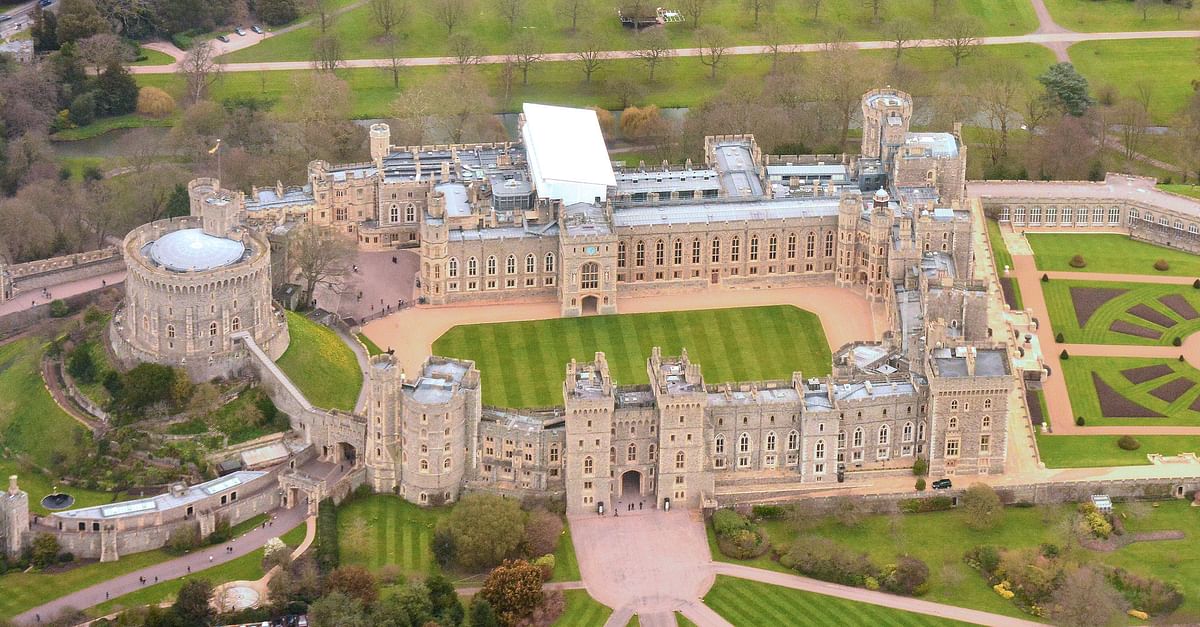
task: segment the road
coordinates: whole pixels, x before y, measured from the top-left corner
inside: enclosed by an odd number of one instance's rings
[[[31,16],[36,4],[36,0],[10,8],[11,9],[1,14],[11,17],[11,20],[0,23],[0,40],[5,39],[29,27],[31,20]]]

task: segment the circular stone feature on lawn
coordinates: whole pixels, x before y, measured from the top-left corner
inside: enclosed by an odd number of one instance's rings
[[[244,586],[233,586],[226,589],[223,593],[221,601],[221,607],[230,609],[234,611],[257,607],[260,599],[259,593],[250,587]]]
[[[75,501],[74,497],[65,493],[57,492],[45,496],[41,500],[41,505],[48,510],[54,511],[59,510],[64,510],[71,507]]]

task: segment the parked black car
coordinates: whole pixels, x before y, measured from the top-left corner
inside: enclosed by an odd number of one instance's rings
[[[950,479],[943,478],[945,479],[934,480],[932,484],[932,488],[936,490],[949,489],[952,487],[952,483]]]

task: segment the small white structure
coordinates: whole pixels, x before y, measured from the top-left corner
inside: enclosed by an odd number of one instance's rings
[[[1112,503],[1111,498],[1107,495],[1092,495],[1091,498],[1093,504],[1097,509],[1099,511],[1103,513],[1108,514],[1112,512]]]
[[[593,110],[524,103],[521,129],[534,186],[539,197],[562,200],[564,206],[576,203],[589,203],[606,200],[608,189],[616,186],[615,177],[596,114]]]

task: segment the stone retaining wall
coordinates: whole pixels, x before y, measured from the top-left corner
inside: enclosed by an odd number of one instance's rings
[[[114,247],[108,247],[104,249],[56,257],[8,266],[7,270],[13,282],[14,298],[20,294],[63,283],[90,278],[123,270],[125,266],[118,249]]]

